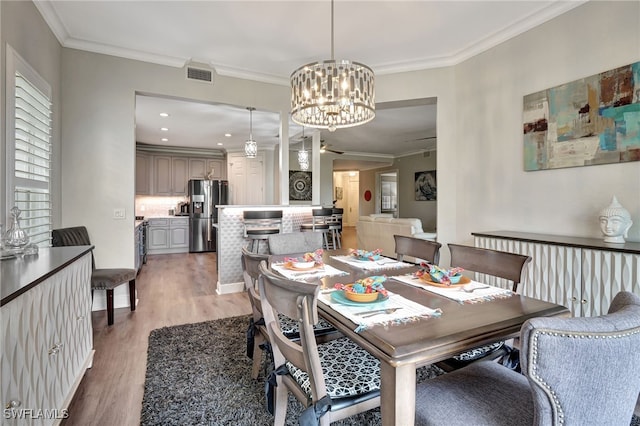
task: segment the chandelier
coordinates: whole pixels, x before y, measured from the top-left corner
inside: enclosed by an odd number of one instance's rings
[[[250,113],[250,132],[249,139],[245,143],[245,156],[248,158],[255,158],[257,154],[257,145],[256,141],[252,138],[252,112],[256,109],[253,107],[247,107]]]
[[[339,128],[351,127],[367,123],[375,117],[375,101],[374,74],[371,68],[360,63],[347,60],[334,60],[334,1],[331,0],[331,59],[320,62],[310,63],[295,70],[290,76],[292,92],[291,98],[292,120],[300,125],[317,128],[326,129],[332,132]]]
[[[308,170],[309,166],[309,154],[304,145],[305,141],[304,131],[304,127],[303,126],[302,135],[302,149],[298,151],[298,162],[301,170],[305,171]]]

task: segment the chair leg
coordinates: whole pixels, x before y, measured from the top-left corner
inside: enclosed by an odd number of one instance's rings
[[[130,303],[131,311],[135,311],[136,307],[136,294],[135,283],[135,279],[129,281],[129,289]]]
[[[108,324],[109,326],[113,325],[114,321],[114,303],[113,296],[114,290],[112,289],[108,289],[106,290],[107,302],[107,306]]]

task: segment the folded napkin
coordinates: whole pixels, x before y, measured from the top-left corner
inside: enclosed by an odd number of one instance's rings
[[[286,268],[284,263],[272,263],[271,265],[272,269],[279,273],[288,279],[295,280],[306,280],[310,278],[318,279],[327,276],[348,275],[348,273],[326,264],[318,268],[306,271],[298,271]]]
[[[515,293],[510,290],[484,284],[473,280],[463,287],[467,289],[478,289],[470,293],[462,290],[461,286],[443,287],[439,287],[431,285],[411,275],[392,276],[391,278],[413,286],[418,287],[437,294],[462,303],[475,303],[502,298],[512,297]]]
[[[366,260],[359,260],[352,256],[347,255],[345,256],[331,256],[332,258],[341,262],[346,263],[357,268],[365,270],[371,270],[394,269],[415,266],[412,264],[398,261],[391,258],[382,257],[376,261]]]
[[[325,290],[319,295],[319,300],[358,325],[354,331],[357,333],[370,327],[376,325],[384,325],[404,323],[417,320],[421,318],[426,318],[440,316],[443,312],[439,309],[432,309],[412,301],[392,292],[388,292],[389,297],[386,301],[373,304],[364,304],[356,306],[352,305],[348,305],[335,301],[331,296],[332,291],[342,291],[340,290]],[[396,309],[392,312],[385,312],[386,309]]]

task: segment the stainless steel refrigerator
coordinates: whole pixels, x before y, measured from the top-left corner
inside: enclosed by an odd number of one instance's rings
[[[217,247],[216,242],[216,234],[217,228],[213,227],[217,222],[218,209],[214,206],[227,204],[228,196],[228,181],[224,180],[189,180],[189,252],[215,252]]]

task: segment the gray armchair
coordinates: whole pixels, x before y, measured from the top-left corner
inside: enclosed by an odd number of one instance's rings
[[[640,298],[630,292],[620,292],[613,300],[607,315],[597,317],[563,318],[536,318],[526,321],[521,330],[521,361],[523,374],[517,373],[494,362],[483,361],[419,384],[416,393],[416,425],[563,425],[630,425],[640,386]]]

